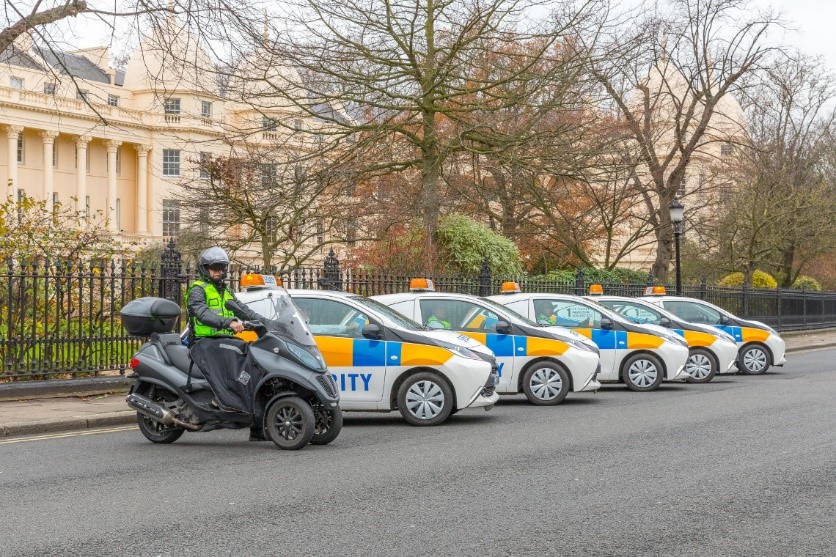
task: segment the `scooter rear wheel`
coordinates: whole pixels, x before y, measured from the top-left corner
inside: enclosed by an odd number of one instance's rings
[[[137,411],[137,421],[140,431],[149,441],[159,444],[169,444],[174,442],[180,438],[186,430],[177,426],[167,426],[148,417]],[[177,400],[177,396],[169,391],[152,385],[142,387],[138,390],[139,394],[146,396],[155,402],[163,404]]]
[[[268,408],[265,419],[265,430],[268,436],[281,450],[299,450],[308,444],[314,435],[316,422],[313,411],[308,403],[297,397],[288,397],[278,399]]]
[[[343,424],[343,417],[341,409],[338,407],[328,410],[320,404],[313,408],[316,422],[315,428],[315,432],[310,442],[313,445],[325,445],[336,439],[340,432]]]

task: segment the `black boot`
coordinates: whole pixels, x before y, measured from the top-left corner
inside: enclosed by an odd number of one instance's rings
[[[250,434],[249,441],[253,442],[262,441],[267,441],[267,439],[262,428],[258,426],[251,426],[250,430]]]

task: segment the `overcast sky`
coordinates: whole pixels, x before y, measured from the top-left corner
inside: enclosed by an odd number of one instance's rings
[[[781,11],[789,24],[795,30],[789,30],[781,36],[776,35],[775,39],[787,45],[797,47],[802,51],[811,55],[823,55],[832,72],[836,73],[836,0],[753,0],[754,5],[765,7],[772,7]]]

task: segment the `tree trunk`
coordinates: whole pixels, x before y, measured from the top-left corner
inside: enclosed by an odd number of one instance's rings
[[[435,260],[438,219],[439,213],[437,189],[440,172],[441,157],[436,139],[434,115],[427,111],[424,115],[424,136],[422,174],[421,208],[425,234],[425,247],[424,254],[426,271],[431,275],[435,270]]]
[[[667,279],[669,268],[673,255],[673,230],[670,215],[667,209],[672,199],[662,197],[660,200],[660,207],[657,211],[659,226],[655,232],[657,243],[656,257],[652,267],[651,271],[656,278],[663,281]]]

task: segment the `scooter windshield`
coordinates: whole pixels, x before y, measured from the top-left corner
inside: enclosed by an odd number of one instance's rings
[[[309,347],[316,347],[314,338],[309,329],[305,317],[299,309],[293,302],[289,294],[282,288],[276,288],[265,292],[263,297],[246,302],[247,307],[265,319],[264,323],[270,331],[281,337],[285,337],[302,346]]]

